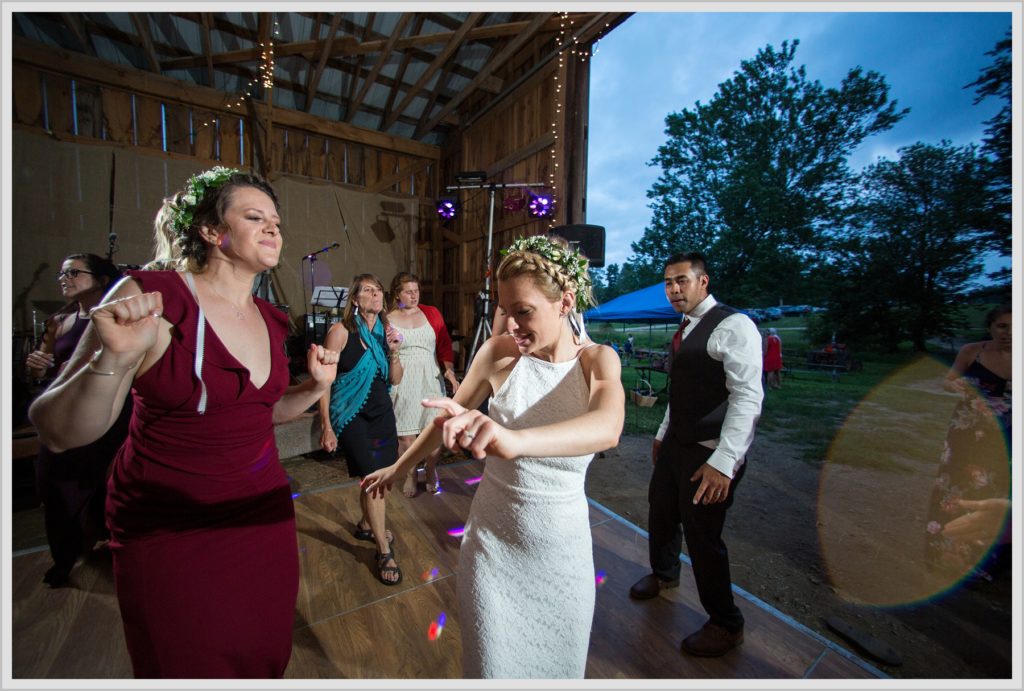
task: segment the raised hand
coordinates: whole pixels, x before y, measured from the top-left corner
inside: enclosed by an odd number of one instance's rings
[[[390,353],[396,353],[400,348],[404,338],[398,329],[388,324],[386,331],[386,340]]]
[[[325,389],[333,383],[337,375],[337,366],[339,355],[337,351],[327,349],[319,345],[311,344],[307,354],[307,369],[312,379],[318,384],[318,388]]]
[[[104,350],[125,364],[134,364],[142,354],[151,348],[156,342],[160,318],[163,312],[162,295],[158,292],[148,292],[100,304],[90,311],[90,317]]]

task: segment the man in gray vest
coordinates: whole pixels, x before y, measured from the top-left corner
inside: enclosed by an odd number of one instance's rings
[[[709,279],[705,257],[697,252],[672,255],[665,264],[665,294],[676,311],[685,315],[673,341],[670,370],[670,399],[665,418],[653,444],[653,471],[649,489],[649,556],[653,572],[632,585],[630,596],[639,599],[654,598],[662,588],[679,586],[681,539],[685,536],[700,601],[710,618],[701,629],[682,640],[681,650],[693,655],[711,657],[722,655],[742,643],[744,619],[733,598],[727,548],[721,537],[727,511],[744,470],[745,455],[752,441],[763,398],[761,335],[749,317],[715,300],[709,292]]]

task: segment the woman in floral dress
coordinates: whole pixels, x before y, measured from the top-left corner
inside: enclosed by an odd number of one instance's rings
[[[926,558],[929,564],[951,571],[957,578],[970,574],[989,581],[994,560],[1005,549],[1008,538],[1005,515],[1009,505],[1011,470],[1009,443],[1011,437],[1012,315],[1010,305],[1004,305],[991,310],[985,321],[992,339],[964,345],[943,382],[943,388],[960,396],[950,422],[928,512]],[[970,515],[995,527],[985,539],[966,540],[951,536],[946,528],[953,520]],[[993,521],[981,514],[1001,511],[1004,516]]]

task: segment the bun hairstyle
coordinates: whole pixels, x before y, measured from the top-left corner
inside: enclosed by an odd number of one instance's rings
[[[593,295],[591,279],[588,272],[589,260],[577,250],[572,249],[563,237],[539,235],[515,240],[508,248],[502,251],[504,257],[497,268],[496,277],[499,281],[525,276],[530,276],[542,293],[552,301],[558,301],[567,290],[575,294],[575,312],[581,313],[596,303]]]
[[[154,260],[145,268],[172,268],[198,273],[206,269],[208,246],[199,233],[200,226],[217,227],[222,226],[224,215],[231,201],[231,196],[238,187],[253,187],[267,194],[273,202],[276,210],[280,210],[279,202],[273,189],[267,181],[260,177],[235,169],[218,166],[188,179],[183,189],[165,200],[154,222]]]

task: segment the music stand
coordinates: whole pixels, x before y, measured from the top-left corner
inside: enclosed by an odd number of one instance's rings
[[[345,306],[347,302],[348,292],[348,288],[339,286],[316,286],[313,290],[311,301],[311,305],[339,309]]]

